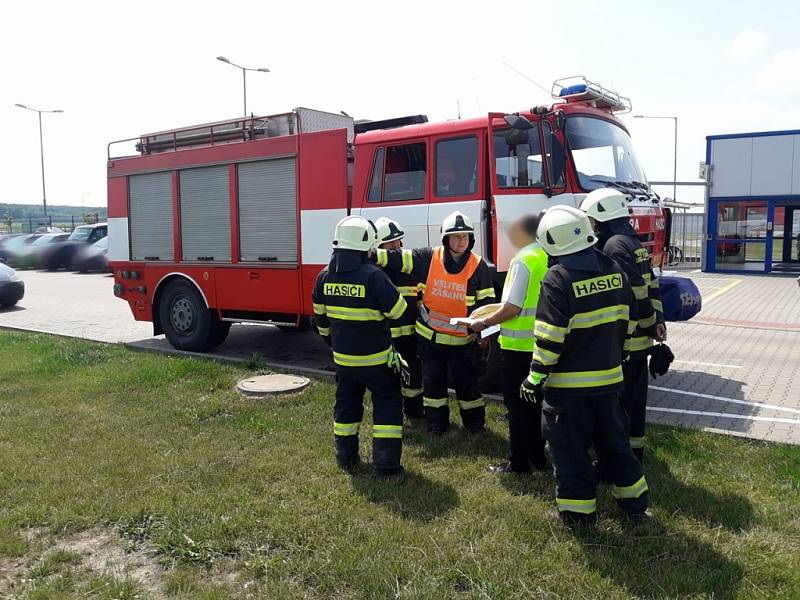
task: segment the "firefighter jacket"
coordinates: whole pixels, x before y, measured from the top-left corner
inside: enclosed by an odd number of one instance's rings
[[[586,396],[612,393],[623,389],[623,375],[622,366],[625,342],[633,332],[638,322],[637,307],[630,284],[621,267],[614,261],[593,248],[575,254],[559,257],[558,263],[551,267],[543,279],[534,328],[535,342],[529,379],[535,384],[543,383],[548,393]]]
[[[510,302],[521,309],[519,315],[501,323],[499,342],[502,349],[520,351],[529,353],[533,350],[535,317],[541,286],[541,282],[548,268],[548,256],[538,243],[534,242],[521,249],[511,260],[503,291],[502,302]]]
[[[415,322],[417,318],[417,301],[419,297],[419,282],[413,275],[400,272],[385,270],[388,276],[408,305],[402,315],[397,319],[391,320],[389,324],[391,336],[394,339],[415,334]]]
[[[656,324],[664,322],[658,279],[653,272],[649,252],[642,245],[635,231],[626,217],[607,222],[604,230],[599,232],[599,243],[603,253],[615,260],[622,268],[630,282],[638,306],[638,326],[630,340],[628,349],[633,356],[644,356],[653,344],[653,329]]]
[[[313,308],[319,333],[331,344],[335,364],[345,367],[365,367],[386,364],[391,347],[391,337],[387,319],[398,319],[406,309],[406,302],[384,272],[369,262],[364,252],[336,249],[328,266],[319,273],[312,295]]]
[[[420,313],[415,324],[416,332],[425,339],[439,344],[450,345],[466,345],[472,341],[472,337],[463,326],[449,326],[449,318],[465,316],[478,307],[491,303],[496,299],[491,273],[487,264],[481,257],[469,250],[456,262],[447,248],[439,246],[434,248],[391,250],[378,249],[376,253],[376,263],[389,271],[409,274],[415,277],[423,294],[423,309]],[[435,312],[440,312],[444,308],[444,313],[435,319],[435,323],[429,322],[430,308],[425,305],[428,285],[438,285],[449,290],[446,296],[451,302],[442,303]],[[454,314],[443,314],[449,312]]]

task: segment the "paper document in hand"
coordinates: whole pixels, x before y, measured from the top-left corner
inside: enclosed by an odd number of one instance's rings
[[[450,325],[461,325],[469,327],[475,323],[479,319],[470,317],[459,317],[455,318],[450,318]],[[480,332],[482,338],[485,338],[496,333],[500,331],[500,325],[494,325],[487,328]]]

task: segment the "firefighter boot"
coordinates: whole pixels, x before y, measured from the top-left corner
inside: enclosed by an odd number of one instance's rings
[[[381,478],[400,475],[405,471],[401,465],[402,440],[398,438],[374,438],[373,443],[373,466],[375,476]]]
[[[408,390],[404,389],[403,410],[405,416],[411,419],[416,419],[424,417],[423,398],[421,391],[417,394],[411,396],[405,395]],[[417,390],[409,390],[413,391]]]
[[[485,432],[485,403],[482,397],[471,401],[463,401],[459,400],[461,419],[464,427],[470,434],[480,434]]]
[[[334,435],[335,442],[336,462],[338,466],[344,470],[351,471],[359,464],[359,439],[357,435],[352,435],[344,436]]]
[[[554,506],[546,511],[547,517],[553,520],[560,520],[563,525],[571,531],[576,531],[582,529],[592,529],[596,524],[597,519],[595,512],[590,515],[568,511],[560,511]]]
[[[436,400],[444,405],[434,407],[429,405],[425,405],[424,409],[427,425],[427,431],[434,435],[441,435],[447,432],[450,426],[449,417],[449,408],[446,397],[445,399]]]

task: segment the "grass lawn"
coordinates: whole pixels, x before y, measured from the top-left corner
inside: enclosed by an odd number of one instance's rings
[[[506,427],[501,406],[488,407],[489,434],[476,441],[457,428],[442,439],[430,440],[417,424],[406,427],[404,461],[409,473],[401,483],[375,482],[367,470],[351,476],[337,470],[332,457],[331,384],[317,382],[305,393],[256,402],[236,395],[232,385],[252,370],[210,362],[134,353],[120,347],[28,334],[0,332],[0,598],[44,599],[79,598],[431,598],[800,598],[800,448],[772,445],[669,427],[652,427],[646,466],[654,512],[663,530],[638,530],[625,525],[606,488],[599,491],[601,518],[596,533],[571,534],[544,516],[554,500],[551,474],[524,478],[488,474],[486,466],[505,457]],[[362,455],[369,456],[369,438],[362,435]]]

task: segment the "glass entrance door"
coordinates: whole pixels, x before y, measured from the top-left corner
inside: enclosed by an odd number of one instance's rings
[[[773,233],[772,260],[774,270],[791,271],[800,271],[800,206],[796,205],[775,206],[774,229]]]
[[[714,257],[714,270],[737,271],[767,271],[769,263],[767,254],[771,222],[769,218],[769,207],[767,201],[714,201],[708,218],[715,219],[710,242],[709,255]]]

